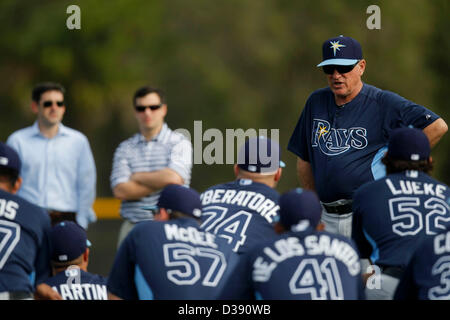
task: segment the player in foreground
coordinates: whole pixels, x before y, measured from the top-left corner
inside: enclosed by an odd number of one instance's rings
[[[61,299],[60,295],[42,282],[51,275],[50,260],[50,247],[49,242],[50,218],[44,210],[15,195],[23,182],[20,176],[21,162],[17,153],[7,145],[0,143],[0,252],[0,300],[30,300],[34,298],[39,299]]]
[[[353,241],[344,236],[322,231],[325,227],[320,221],[322,209],[318,198],[314,192],[298,188],[284,194],[280,198],[280,220],[275,225],[275,229],[279,236],[270,240],[263,241],[243,254],[239,265],[234,269],[234,273],[230,277],[234,282],[229,281],[222,291],[221,299],[230,299],[303,300],[349,300],[364,299],[364,293],[360,267],[359,256]]]
[[[183,300],[196,299],[200,300],[217,299],[218,289],[226,281],[227,270],[235,264],[237,257],[232,251],[230,247],[210,233],[200,230],[199,225],[201,213],[201,206],[199,194],[195,190],[179,185],[169,185],[163,189],[159,197],[154,221],[148,221],[139,223],[124,240],[120,247],[109,275],[107,284],[110,299],[143,300]]]
[[[277,218],[279,209],[278,202],[279,195],[275,188],[281,177],[283,164],[281,160],[281,154],[279,146],[276,142],[262,136],[248,139],[238,152],[238,163],[234,165],[235,181],[213,186],[201,194],[202,206],[202,229],[211,232],[224,239],[232,246],[235,252],[242,253],[255,244],[274,236],[273,225]]]
[[[394,295],[394,300],[450,300],[450,287],[448,284],[448,275],[450,271],[450,228],[448,230],[426,239],[415,252],[408,265]]]
[[[352,236],[358,247],[362,258],[368,258],[381,269],[381,275],[376,275],[370,280],[376,280],[376,276],[381,276],[381,283],[368,282],[366,288],[367,299],[392,299],[396,288],[405,268],[418,245],[424,239],[445,230],[450,226],[450,207],[448,201],[450,197],[450,191],[446,185],[434,179],[428,175],[432,168],[432,159],[430,155],[430,144],[426,136],[421,130],[410,128],[401,128],[393,131],[389,140],[388,151],[382,162],[386,165],[387,176],[382,179],[365,184],[355,192],[353,207],[354,211]]]
[[[53,226],[50,235],[52,247],[51,262],[53,270],[53,277],[49,278],[45,282],[60,294],[64,300],[107,300],[107,296],[106,279],[99,275],[89,273],[87,269],[88,268],[90,249],[90,243],[87,238],[86,231],[80,226],[74,222],[70,221],[63,221]]]

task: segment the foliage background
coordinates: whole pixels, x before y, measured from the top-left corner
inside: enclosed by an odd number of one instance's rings
[[[321,44],[325,39],[341,34],[354,37],[361,42],[368,67],[362,80],[380,88],[390,90],[429,108],[450,123],[448,100],[450,37],[449,0],[383,0],[304,0],[300,1],[276,0],[117,0],[49,1],[1,0],[0,7],[0,140],[5,141],[12,132],[32,124],[35,118],[30,109],[31,90],[35,83],[48,80],[60,82],[66,87],[67,110],[63,123],[86,134],[91,144],[96,162],[98,176],[97,197],[112,197],[109,182],[113,153],[118,144],[138,130],[131,103],[133,93],[140,86],[148,84],[163,88],[167,92],[169,109],[166,120],[172,129],[185,128],[193,132],[194,120],[203,120],[203,129],[216,128],[224,132],[228,128],[280,129],[280,143],[284,151],[282,158],[287,164],[278,189],[281,193],[298,185],[295,169],[296,159],[285,147],[309,94],[315,89],[326,86],[326,78],[315,66],[321,59]],[[121,220],[104,220],[90,226],[88,236],[95,245],[94,255],[90,267],[91,272],[107,275],[115,253],[116,234]],[[211,185],[233,179],[232,165],[194,165],[191,186],[200,191]],[[450,138],[448,133],[432,152],[437,165],[432,175],[450,185],[449,155]],[[381,30],[370,30],[366,28],[367,6],[377,4],[381,9]],[[81,30],[66,29],[67,8],[72,3],[81,7]]]
[[[146,83],[166,89],[169,103],[167,121],[171,128],[187,128],[193,136],[193,120],[203,120],[203,129],[250,128],[280,128],[280,142],[285,151],[283,157],[288,166],[278,190],[283,191],[296,186],[295,156],[286,150],[288,140],[307,97],[315,89],[326,86],[325,76],[315,66],[321,59],[321,44],[327,38],[341,34],[352,36],[360,41],[368,64],[363,81],[390,90],[428,107],[449,121],[447,95],[449,72],[449,2],[445,0],[348,1],[200,0],[141,1],[136,0],[96,1],[30,1],[4,0],[0,3],[0,73],[3,79],[0,89],[0,140],[5,141],[13,131],[33,123],[34,117],[30,109],[30,91],[35,83],[46,80],[61,82],[67,89],[67,110],[64,123],[85,133],[90,141],[98,169],[98,196],[110,197],[109,177],[113,153],[118,144],[136,132],[137,127],[131,107],[131,98],[136,88]],[[209,185],[233,179],[231,165],[203,165],[194,165],[192,186],[201,191]],[[450,182],[450,171],[446,169],[450,139],[447,135],[432,153],[437,163],[434,175],[445,182]],[[366,27],[367,7],[375,3],[381,7],[381,30],[370,30]],[[67,8],[72,3],[81,7],[81,30],[66,29]]]

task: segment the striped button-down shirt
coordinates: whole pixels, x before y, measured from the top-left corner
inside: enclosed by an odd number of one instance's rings
[[[138,172],[147,172],[170,168],[179,174],[183,178],[185,186],[189,186],[191,176],[192,162],[192,144],[186,137],[179,133],[172,131],[165,122],[160,133],[150,141],[146,141],[145,137],[139,133],[124,141],[117,148],[114,155],[112,171],[110,178],[112,190],[117,185],[128,181],[133,173]],[[142,207],[155,206],[159,198],[160,190],[139,200],[129,201],[125,200],[121,202],[120,213],[122,217],[132,222],[136,222],[153,219],[153,215],[150,211],[142,209]]]

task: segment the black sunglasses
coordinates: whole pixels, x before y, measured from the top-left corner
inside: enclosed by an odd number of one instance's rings
[[[135,110],[138,112],[143,112],[148,108],[149,108],[153,111],[158,109],[162,107],[162,104],[158,104],[160,105],[155,105],[143,106],[139,105],[135,106]]]
[[[64,105],[64,101],[44,101],[43,103],[43,107],[45,108],[50,107],[54,104],[52,103],[55,102],[58,107],[63,107]]]
[[[330,75],[334,73],[334,69],[338,71],[338,73],[343,74],[347,73],[353,70],[355,66],[359,63],[359,61],[352,65],[347,65],[349,66],[341,65],[327,65],[322,67],[325,74],[329,74]]]

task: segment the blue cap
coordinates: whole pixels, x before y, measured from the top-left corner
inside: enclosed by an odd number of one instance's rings
[[[20,173],[21,167],[21,161],[16,151],[7,145],[1,142],[0,143],[0,167],[3,167],[12,169]]]
[[[241,148],[238,154],[238,166],[242,169],[250,172],[261,173],[267,173],[267,174],[275,172],[279,167],[285,167],[284,163],[281,159],[281,150],[278,143],[264,136],[255,137],[249,138]]]
[[[58,262],[65,262],[73,260],[77,258],[85,252],[85,251],[91,244],[87,238],[86,231],[78,224],[72,221],[62,221],[51,228],[50,237],[52,249],[51,260]]]
[[[280,211],[280,217],[279,222],[287,229],[292,229],[292,227],[299,224],[305,220],[309,222],[309,225],[315,228],[318,224],[321,218],[322,208],[318,197],[314,192],[298,188],[297,188],[281,195],[279,201]]]
[[[399,160],[414,161],[425,160],[429,158],[431,150],[428,138],[423,132],[424,131],[414,128],[409,128],[405,127],[405,128],[394,129],[391,133],[388,144],[388,156],[393,159]]]
[[[329,65],[352,65],[363,58],[361,46],[358,41],[350,37],[345,37],[341,35],[341,36],[329,39],[324,42],[322,46],[323,61],[316,66],[318,67]]]
[[[160,194],[157,205],[156,207],[145,207],[142,209],[148,209],[153,210],[158,208],[162,208],[180,212],[197,218],[201,218],[201,211],[202,207],[200,198],[200,194],[195,190],[191,188],[180,185],[170,184],[165,187]]]

